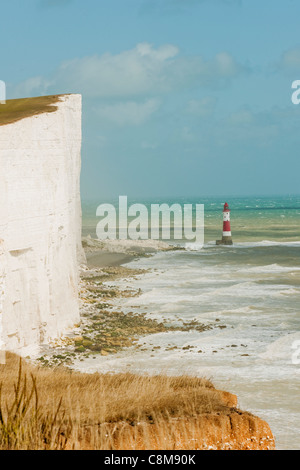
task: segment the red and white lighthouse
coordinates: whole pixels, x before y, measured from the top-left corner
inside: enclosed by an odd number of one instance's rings
[[[232,238],[230,222],[230,210],[229,206],[227,202],[225,202],[223,212],[223,229],[222,240],[217,240],[216,243],[218,245],[222,244],[225,245],[233,245]]]

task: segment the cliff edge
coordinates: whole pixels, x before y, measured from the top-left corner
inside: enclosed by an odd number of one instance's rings
[[[44,97],[15,100],[8,100],[6,105],[0,105],[0,307],[0,336],[3,349],[29,355],[38,345],[60,336],[79,321],[78,288],[78,261],[84,261],[84,256],[81,245],[81,213],[80,190],[81,150],[81,95],[61,95],[60,96]]]

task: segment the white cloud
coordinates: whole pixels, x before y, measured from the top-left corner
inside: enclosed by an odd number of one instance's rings
[[[240,68],[236,62],[234,60],[232,56],[225,52],[222,52],[217,54],[215,60],[216,73],[221,76],[226,78],[227,77],[231,77],[235,75],[239,72]]]
[[[153,142],[145,141],[145,140],[141,142],[141,148],[144,150],[153,150],[157,148],[157,144]]]
[[[54,78],[54,82],[67,86],[82,92],[87,96],[100,97],[115,97],[136,96],[146,94],[150,92],[165,92],[169,90],[170,86],[169,68],[172,66],[174,57],[179,53],[178,48],[172,45],[163,45],[155,50],[150,44],[144,43],[140,43],[133,49],[119,53],[114,55],[107,53],[100,56],[85,57],[80,59],[76,59],[63,63],[56,73]]]
[[[139,43],[135,48],[113,55],[109,53],[89,57],[77,58],[63,63],[54,73],[51,79],[42,79],[38,77],[26,81],[18,87],[19,93],[24,88],[27,92],[30,88],[36,92],[39,88],[50,93],[76,92],[92,98],[129,98],[141,96],[157,95],[188,88],[203,87],[213,88],[223,85],[240,74],[246,71],[245,67],[237,63],[231,55],[226,52],[218,53],[214,58],[207,60],[200,56],[182,56],[175,45],[167,44],[155,48],[149,43]]]
[[[47,80],[41,76],[37,76],[28,79],[13,87],[10,87],[10,98],[30,97],[37,95],[46,95],[48,91],[49,86],[51,86],[51,82]]]
[[[249,142],[259,147],[271,147],[283,133],[287,135],[284,126],[290,127],[291,123],[295,116],[294,110],[290,107],[285,109],[273,108],[265,111],[255,112],[248,107],[244,107],[232,113],[218,122],[216,127],[218,130],[215,134],[215,142],[221,146],[227,146],[233,143],[239,143],[246,146]]]
[[[284,71],[290,72],[300,72],[300,47],[295,47],[284,52],[281,57],[279,64],[279,68]]]
[[[120,126],[131,125],[139,125],[143,123],[154,113],[159,109],[160,104],[159,100],[155,99],[149,99],[142,102],[129,101],[121,102],[115,104],[109,105],[101,105],[97,108],[96,112],[98,116],[105,121],[109,121]]]
[[[201,99],[194,99],[189,101],[186,108],[186,112],[192,115],[200,117],[207,117],[213,115],[216,106],[217,100],[215,97],[208,96]]]
[[[193,142],[197,139],[195,139],[195,135],[188,126],[184,126],[181,130],[181,137],[183,141],[188,142]]]

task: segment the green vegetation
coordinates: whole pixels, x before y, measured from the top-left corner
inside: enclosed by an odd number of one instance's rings
[[[52,96],[47,96],[28,98],[19,99],[7,100],[5,105],[0,105],[0,126],[16,122],[22,119],[36,115],[44,113],[49,113],[57,111],[57,106],[53,106],[60,100],[61,95],[50,95]]]

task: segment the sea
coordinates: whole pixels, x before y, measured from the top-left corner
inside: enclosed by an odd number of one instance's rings
[[[208,378],[219,388],[237,395],[239,408],[252,413],[267,421],[274,435],[277,450],[300,449],[300,196],[290,196],[256,197],[181,198],[165,200],[129,201],[145,204],[149,209],[152,203],[204,204],[204,243],[194,243],[188,240],[170,242],[186,249],[155,253],[149,257],[138,258],[129,263],[127,267],[147,269],[147,274],[133,278],[129,277],[117,282],[121,286],[141,289],[141,296],[118,300],[124,312],[142,312],[153,318],[171,325],[194,321],[211,327],[204,331],[173,331],[146,336],[139,340],[141,348],[131,348],[115,355],[81,363],[77,367],[87,371],[118,372],[126,370],[139,373],[189,374]],[[83,234],[96,237],[96,205],[109,201],[83,203]],[[222,211],[225,201],[230,205],[233,246],[216,246],[216,240],[222,237]]]

